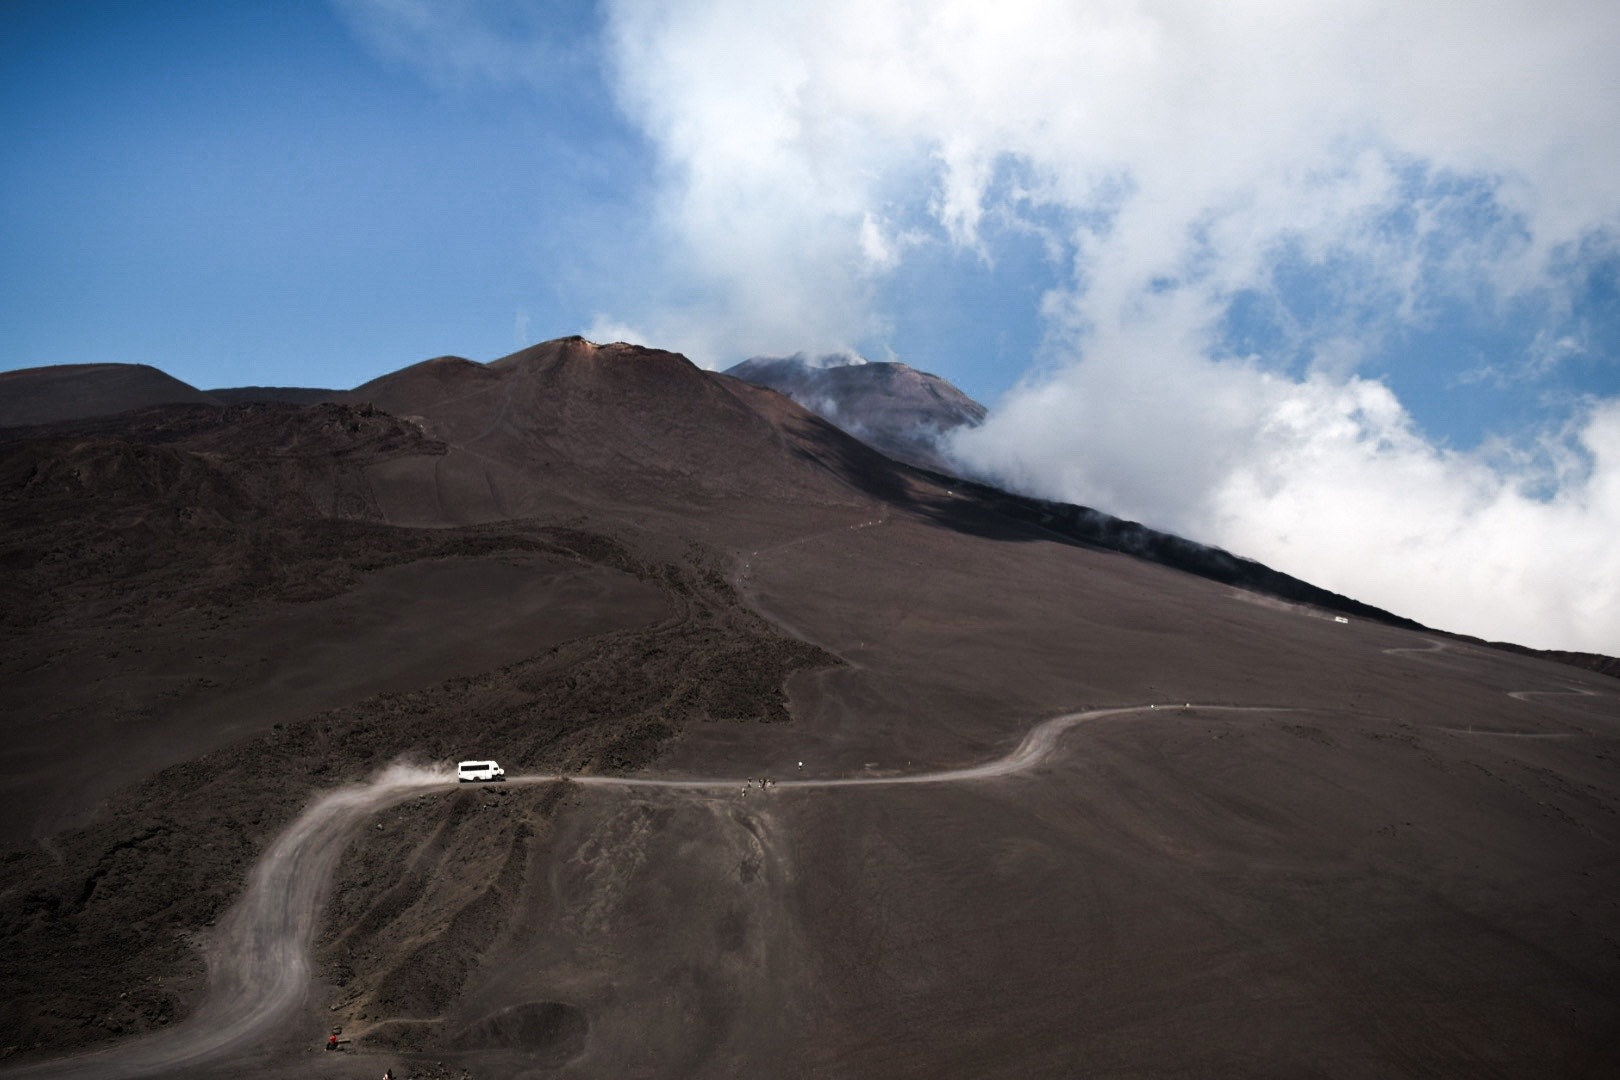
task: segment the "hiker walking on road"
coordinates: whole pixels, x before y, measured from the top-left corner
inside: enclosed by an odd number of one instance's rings
[[[326,1050],[330,1051],[334,1051],[338,1049],[339,1041],[339,1037],[337,1033],[333,1033],[329,1037],[326,1044]]]

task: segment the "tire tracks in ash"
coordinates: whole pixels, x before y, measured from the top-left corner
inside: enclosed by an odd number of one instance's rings
[[[1480,737],[1526,739],[1563,739],[1587,737],[1603,737],[1600,733],[1578,727],[1572,731],[1526,731],[1471,727],[1439,727],[1434,729],[1452,734]],[[1584,697],[1597,698],[1607,696],[1596,691],[1564,682],[1564,689],[1535,689],[1504,691],[1507,697],[1530,704],[1536,704],[1530,699],[1541,697]],[[1393,647],[1380,650],[1387,655],[1409,655],[1432,660],[1441,654],[1464,655],[1471,650],[1458,650],[1448,643],[1429,638],[1425,647]]]

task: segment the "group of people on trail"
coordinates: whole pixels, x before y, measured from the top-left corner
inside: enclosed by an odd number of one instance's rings
[[[762,792],[770,786],[775,784],[777,781],[769,777],[762,777],[757,780],[749,779],[744,785],[741,790],[741,797],[746,798],[749,790],[752,785],[757,783]]]

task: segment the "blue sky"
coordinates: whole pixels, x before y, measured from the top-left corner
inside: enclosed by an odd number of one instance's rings
[[[633,322],[640,314],[627,283],[678,300],[680,282],[648,282],[605,263],[657,261],[649,217],[658,167],[657,149],[616,104],[597,11],[584,4],[545,4],[511,29],[530,51],[539,40],[555,51],[518,71],[423,61],[421,41],[391,49],[343,11],[323,4],[63,3],[10,3],[0,10],[0,119],[11,136],[1,172],[3,366],[108,360],[150,362],[198,384],[289,382],[348,385],[412,360],[449,351],[489,360],[529,340],[582,331],[604,315]],[[1427,428],[1452,445],[1474,446],[1492,433],[1544,422],[1569,394],[1620,394],[1620,304],[1615,256],[1574,266],[1566,313],[1530,299],[1498,311],[1490,298],[1447,297],[1390,336],[1364,368],[1391,383]],[[873,290],[879,325],[854,328],[843,344],[928,367],[992,403],[1032,365],[1041,344],[1040,296],[1064,275],[1024,223],[991,224],[978,251],[952,245],[921,221],[919,248]],[[1272,295],[1236,297],[1223,347],[1308,364],[1297,324],[1320,325],[1338,299],[1334,267],[1298,264]],[[1582,349],[1552,370],[1508,372],[1547,334],[1582,339]],[[702,358],[719,365],[742,358],[734,348]],[[766,352],[818,346],[784,337]],[[1411,229],[1397,210],[1385,227]]]
[[[150,362],[195,385],[348,385],[435,354],[492,359],[529,342],[576,332],[675,348],[712,367],[761,354],[852,348],[940,373],[997,410],[957,451],[963,468],[1024,490],[1104,508],[1221,545],[1436,625],[1536,644],[1620,651],[1620,348],[1620,8],[1588,3],[1282,0],[1083,2],[618,0],[598,4],[401,0],[226,4],[11,1],[0,11],[0,368],[94,361]]]
[[[522,312],[537,338],[578,331],[591,313],[567,250],[635,201],[647,171],[646,152],[612,107],[592,59],[521,84],[456,75],[437,78],[363,43],[337,11],[320,4],[180,3],[13,3],[0,8],[0,114],[9,147],[0,170],[2,364],[8,367],[91,361],[148,362],[199,385],[288,382],[348,386],[417,359],[450,351],[486,359],[511,351]],[[589,39],[587,20],[570,32]]]

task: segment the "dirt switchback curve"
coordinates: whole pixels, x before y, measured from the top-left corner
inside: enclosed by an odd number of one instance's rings
[[[368,783],[336,789],[319,797],[269,847],[254,868],[243,897],[216,929],[209,952],[209,991],[195,1015],[172,1030],[93,1052],[3,1072],[7,1076],[81,1080],[164,1075],[215,1062],[271,1034],[300,1007],[310,987],[310,949],[324,897],[349,835],[372,814],[415,796],[458,788],[458,782],[445,771],[396,764]],[[887,776],[786,779],[771,784],[778,789],[865,787],[961,782],[1006,777],[1031,770],[1050,758],[1063,734],[1081,723],[1106,717],[1154,711],[1295,712],[1283,707],[1156,703],[1096,709],[1053,717],[1034,727],[1010,753],[987,762],[953,769]],[[750,778],[716,778],[533,774],[509,777],[509,783],[536,784],[567,780],[585,787],[630,787],[722,792],[749,784]]]
[[[216,927],[208,952],[209,990],[197,1013],[173,1030],[81,1055],[4,1072],[9,1077],[102,1078],[164,1075],[214,1061],[267,1034],[299,1006],[310,985],[310,945],[319,908],[351,829],[375,812],[435,787],[447,787],[443,773],[398,766],[383,771],[371,783],[338,789],[321,796],[276,838],[254,867],[241,900]]]

